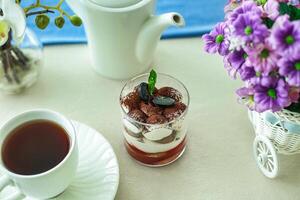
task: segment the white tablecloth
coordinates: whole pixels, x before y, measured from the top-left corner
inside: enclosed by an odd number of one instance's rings
[[[187,150],[182,158],[172,165],[161,168],[150,168],[139,165],[128,156],[123,145],[123,140],[121,132],[120,114],[118,98],[121,89],[125,82],[114,81],[103,78],[95,73],[90,66],[88,51],[86,45],[53,46],[45,48],[45,65],[40,78],[36,85],[21,95],[15,96],[0,95],[0,122],[2,123],[10,117],[25,110],[37,108],[46,108],[58,111],[70,118],[83,122],[95,128],[105,136],[111,143],[118,157],[121,173],[119,189],[116,200],[213,200],[239,199],[259,200],[268,199],[277,200],[295,200],[300,199],[300,156],[280,156],[280,177],[274,180],[267,179],[259,171],[252,156],[252,145],[254,134],[246,115],[246,109],[237,103],[234,91],[239,86],[239,82],[231,81],[223,68],[221,57],[206,54],[203,50],[203,42],[198,38],[193,39],[165,40],[160,42],[153,65],[158,72],[168,73],[178,78],[185,83],[191,94],[191,104],[189,116],[190,124],[188,136],[189,141]]]

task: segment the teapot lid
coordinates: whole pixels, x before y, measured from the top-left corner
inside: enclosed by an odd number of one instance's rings
[[[100,6],[112,8],[121,8],[130,6],[138,3],[143,0],[89,0],[96,4]]]

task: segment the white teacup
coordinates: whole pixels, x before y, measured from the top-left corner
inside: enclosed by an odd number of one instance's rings
[[[0,178],[0,191],[8,185],[13,184],[19,189],[19,192],[15,194],[12,194],[11,199],[18,199],[22,195],[39,199],[46,199],[54,197],[62,193],[69,185],[75,176],[78,162],[78,151],[76,135],[76,131],[74,127],[70,121],[65,117],[59,113],[48,110],[34,110],[32,111],[25,112],[14,117],[4,124],[0,129],[0,149],[2,149],[3,143],[5,139],[14,129],[27,122],[37,120],[48,120],[53,122],[59,125],[64,128],[69,137],[70,141],[70,148],[68,153],[64,159],[57,165],[53,168],[45,172],[39,174],[33,175],[22,175],[14,173],[7,169],[3,163],[2,156],[0,153],[0,166],[1,174],[4,174]]]

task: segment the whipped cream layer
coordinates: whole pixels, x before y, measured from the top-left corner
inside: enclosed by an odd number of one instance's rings
[[[138,138],[134,137],[127,133],[126,129],[124,129],[123,133],[126,140],[129,144],[146,153],[158,153],[165,152],[171,150],[175,148],[185,139],[187,130],[186,128],[182,128],[181,131],[177,131],[173,132],[175,133],[173,141],[166,143],[159,143],[156,141],[152,141],[144,137],[145,138]],[[162,127],[162,132],[165,132],[165,129],[164,131]],[[158,131],[160,130],[155,130]]]

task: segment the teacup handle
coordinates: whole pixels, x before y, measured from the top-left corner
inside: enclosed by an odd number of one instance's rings
[[[19,190],[14,193],[6,197],[4,200],[20,200],[25,198],[25,197]]]
[[[0,192],[6,187],[9,185],[11,185],[13,183],[11,179],[6,175],[2,175],[0,178]],[[11,194],[4,199],[5,200],[19,200],[24,198],[25,196],[21,193],[22,192],[18,189],[15,193]]]
[[[0,191],[1,191],[7,186],[11,184],[12,184],[12,182],[10,178],[6,175],[2,175],[0,178]]]

